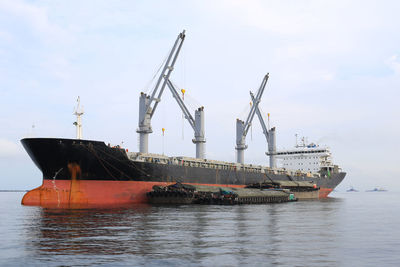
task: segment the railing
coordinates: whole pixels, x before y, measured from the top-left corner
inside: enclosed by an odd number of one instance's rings
[[[188,167],[207,168],[212,169],[232,171],[243,171],[249,173],[262,173],[283,175],[296,176],[320,177],[319,173],[306,172],[298,170],[290,170],[283,168],[275,168],[265,167],[258,165],[246,164],[242,164],[203,159],[199,159],[180,157],[169,157],[161,155],[155,154],[146,154],[134,152],[128,152],[128,158],[134,161],[154,163],[161,164],[178,165]],[[330,165],[329,167],[334,167]]]

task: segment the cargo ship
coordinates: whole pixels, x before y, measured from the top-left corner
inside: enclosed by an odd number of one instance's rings
[[[185,91],[181,89],[182,96],[169,78],[185,38],[185,30],[178,36],[168,56],[160,69],[161,73],[155,83],[153,91],[149,94],[141,93],[139,100],[139,120],[137,132],[139,136],[139,152],[132,152],[119,146],[112,146],[102,141],[86,140],[82,139],[82,124],[81,117],[84,111],[80,109],[79,99],[74,115],[78,118],[75,123],[77,133],[75,139],[55,138],[25,138],[20,141],[30,157],[43,174],[43,182],[41,186],[26,193],[21,204],[30,205],[66,207],[85,205],[115,205],[141,203],[148,203],[146,194],[155,186],[166,186],[177,182],[187,184],[242,188],[255,183],[286,181],[310,181],[320,188],[319,197],[324,199],[343,180],[346,174],[336,165],[331,163],[329,149],[310,144],[298,146],[293,150],[276,151],[275,129],[266,126],[258,106],[269,76],[265,75],[256,95],[250,92],[252,104],[246,121],[236,119],[236,148],[237,162],[229,162],[205,159],[204,106],[196,109],[193,117],[183,100]],[[148,152],[148,135],[152,132],[151,121],[165,88],[170,90],[194,132],[193,142],[196,146],[196,157],[172,157]],[[244,163],[245,139],[256,113],[258,117],[268,144],[269,167]],[[277,167],[276,160],[282,160],[283,166]]]
[[[92,204],[118,204],[141,203],[147,202],[146,193],[150,191],[154,185],[166,185],[177,182],[200,185],[206,185],[232,187],[244,187],[249,184],[259,183],[265,181],[313,181],[320,189],[320,198],[326,197],[344,179],[345,175],[337,166],[324,165],[317,173],[286,169],[265,167],[251,164],[245,164],[187,157],[170,157],[162,155],[127,151],[117,146],[113,147],[99,141],[53,138],[26,138],[21,140],[24,147],[35,164],[43,172],[43,184],[39,187],[26,193],[22,201],[24,205],[45,205]],[[301,163],[307,161],[306,157],[325,157],[317,154],[325,153],[313,149],[291,154],[295,162]],[[326,164],[322,160],[320,164]]]

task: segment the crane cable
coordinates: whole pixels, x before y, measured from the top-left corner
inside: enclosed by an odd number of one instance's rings
[[[162,128],[162,155],[164,155],[165,147],[165,128]]]
[[[182,101],[184,101],[185,91],[183,88],[186,88],[185,73],[185,58],[184,47],[181,51],[182,55],[182,59],[183,59],[181,62],[181,67],[182,65],[181,71],[182,77],[183,87],[181,90],[182,94]],[[182,111],[182,140],[184,140],[184,115]]]
[[[246,104],[246,105],[239,114],[238,117],[240,119],[243,121],[245,120],[245,118],[249,113],[251,106],[252,101],[251,103],[250,101],[250,105]]]
[[[251,140],[252,142],[253,138],[253,134],[252,125],[253,125],[251,120],[250,124],[251,122],[250,126]],[[252,107],[252,102],[253,104],[252,100],[250,103],[250,107]]]
[[[182,101],[185,100],[185,105],[190,107],[189,108],[192,110],[196,110],[198,106],[199,107],[202,106],[199,102],[188,93],[188,91],[182,88],[175,83],[171,80],[170,80],[174,87],[178,89],[182,92],[183,89],[184,91],[184,100],[181,96]]]
[[[142,91],[146,93],[147,94],[151,94],[155,88],[152,88],[151,86],[155,79],[158,75],[159,74],[161,69],[165,64],[167,60],[169,54],[171,53],[172,49],[173,48],[171,48],[166,55],[164,59],[161,63],[157,70],[156,71],[153,75],[153,76],[144,87]]]
[[[268,115],[269,113],[264,112],[261,107],[260,104],[258,107],[260,111],[261,115],[262,113],[262,117],[265,123],[266,121],[267,123],[267,129],[269,132],[269,120]]]
[[[182,140],[184,140],[184,114],[182,110]],[[184,89],[181,89],[182,95],[182,101],[184,101],[184,97],[185,91]]]

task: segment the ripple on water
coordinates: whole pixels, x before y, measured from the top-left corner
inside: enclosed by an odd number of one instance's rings
[[[400,218],[394,211],[399,209],[398,194],[388,192],[387,194],[336,194],[336,198],[326,200],[266,205],[222,206],[155,206],[144,205],[127,208],[66,210],[55,210],[36,207],[27,207],[19,205],[22,193],[0,193],[0,211],[3,215],[0,224],[0,231],[5,241],[0,243],[0,265],[13,265],[17,264],[42,265],[165,265],[211,266],[234,265],[322,266],[351,266],[386,265],[397,264],[400,259],[400,232],[399,228]]]

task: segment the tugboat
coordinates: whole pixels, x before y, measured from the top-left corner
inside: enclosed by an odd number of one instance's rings
[[[355,189],[351,186],[351,188],[345,191],[348,192],[359,192],[359,191]]]
[[[371,190],[366,190],[366,192],[387,192],[387,190],[382,188],[375,188]]]

